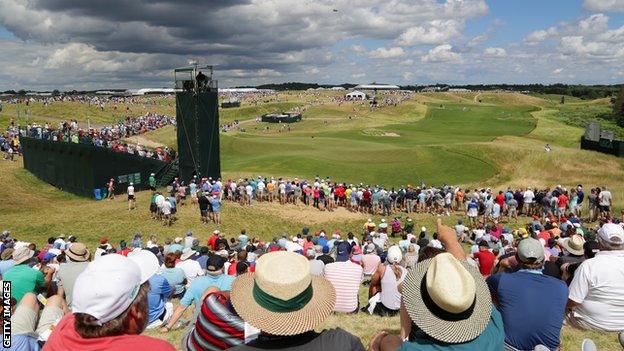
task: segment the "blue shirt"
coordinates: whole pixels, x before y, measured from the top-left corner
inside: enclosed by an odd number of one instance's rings
[[[149,324],[157,320],[163,313],[165,309],[165,304],[171,295],[173,290],[167,279],[163,275],[155,274],[148,280],[150,285],[150,290],[148,294],[148,324]]]
[[[239,235],[238,239],[242,247],[246,247],[249,241],[248,235],[242,234],[240,235]]]
[[[210,201],[210,202],[212,206],[212,211],[216,213],[220,212],[221,201],[217,198],[212,198]]]
[[[410,336],[410,340],[403,343],[396,351],[472,351],[476,350],[483,351],[498,351],[503,350],[504,336],[503,321],[499,312],[494,308],[492,308],[491,317],[490,321],[485,330],[476,338],[468,342],[456,344],[449,344],[434,340],[421,331],[412,332]]]
[[[196,309],[200,309],[202,303],[201,299],[206,289],[210,287],[215,287],[222,291],[230,291],[232,284],[236,277],[225,274],[214,276],[209,274],[204,276],[200,276],[194,279],[189,286],[183,297],[181,298],[180,303],[184,306],[189,307],[194,301]]]
[[[522,270],[514,273],[502,273],[491,276],[486,280],[490,289],[498,298],[500,311],[503,317],[506,342],[516,348],[524,350],[532,350],[536,345],[541,344],[552,350],[556,349],[560,343],[560,333],[563,322],[568,295],[568,288],[563,281],[543,274],[539,271]]]
[[[162,276],[168,281],[168,284],[174,287],[174,294],[181,294],[184,290],[184,285],[183,283],[186,277],[183,270],[180,268],[173,267],[175,268],[162,268],[159,273]]]
[[[169,252],[176,253],[174,252],[178,251],[182,252],[184,248],[181,244],[178,244],[176,243],[169,246]]]
[[[0,261],[0,275],[2,275],[9,269],[15,265],[15,261],[13,259],[9,259],[9,260]]]
[[[198,257],[197,257],[196,261],[199,263],[202,268],[203,269],[207,269],[207,262],[209,257],[207,256],[209,255],[202,255]]]
[[[34,337],[28,334],[13,334],[11,337],[11,345],[8,349],[4,348],[4,350],[15,351],[38,351],[42,349],[40,347],[36,337]]]

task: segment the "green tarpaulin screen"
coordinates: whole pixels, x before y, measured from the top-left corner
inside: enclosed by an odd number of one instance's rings
[[[33,138],[23,137],[19,140],[23,149],[24,168],[43,180],[63,190],[82,196],[92,197],[95,188],[104,188],[110,178],[114,178],[117,185],[115,193],[124,193],[129,183],[133,182],[136,190],[149,189],[148,179],[151,173],[155,173],[157,180],[167,164],[159,160],[126,153],[116,152],[108,149],[87,144],[81,144],[43,140]]]
[[[176,112],[179,170],[181,180],[188,181],[195,175],[202,177],[220,178],[219,118],[218,111],[218,96],[216,91],[205,91],[199,92],[186,91],[176,93]]]

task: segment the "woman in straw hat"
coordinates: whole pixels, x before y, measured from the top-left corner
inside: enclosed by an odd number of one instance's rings
[[[382,332],[375,336],[371,342],[369,350],[393,351],[398,350],[474,350],[497,351],[503,349],[505,335],[501,315],[493,306],[488,288],[479,271],[465,261],[463,251],[457,241],[454,230],[441,224],[438,218],[438,235],[448,251],[416,264],[418,265],[408,273],[402,288],[403,301],[401,307],[401,337]]]
[[[324,278],[310,275],[308,260],[303,256],[292,252],[278,251],[262,255],[256,263],[255,274],[247,273],[240,276],[234,281],[231,292],[231,301],[236,311],[244,321],[261,330],[261,333],[257,339],[244,345],[239,345],[229,350],[247,351],[274,348],[293,350],[362,350],[366,350],[358,338],[340,329],[325,330],[320,333],[314,332],[332,312],[336,296],[332,284]]]

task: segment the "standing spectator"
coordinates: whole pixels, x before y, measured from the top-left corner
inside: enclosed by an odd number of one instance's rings
[[[136,208],[135,203],[136,205],[135,196],[135,189],[132,182],[130,182],[128,187],[127,189],[128,209],[130,211]]]

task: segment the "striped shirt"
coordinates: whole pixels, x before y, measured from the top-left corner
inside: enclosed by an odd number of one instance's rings
[[[325,276],[332,284],[336,292],[336,302],[334,311],[339,312],[351,313],[358,308],[358,293],[362,277],[362,267],[349,261],[344,262],[338,262],[329,264],[325,266]]]

